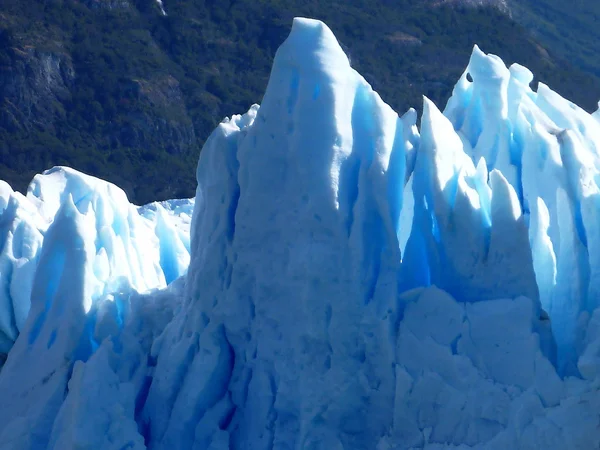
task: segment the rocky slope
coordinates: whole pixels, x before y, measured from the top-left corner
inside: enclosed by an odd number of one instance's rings
[[[544,82],[554,86],[562,94],[591,111],[600,95],[600,79],[566,64],[542,46],[507,15],[504,1],[374,1],[354,0],[344,3],[343,14],[335,3],[312,0],[281,3],[274,0],[256,3],[247,0],[158,2],[154,0],[64,0],[59,2],[0,0],[0,178],[23,191],[34,174],[56,165],[67,165],[118,184],[137,204],[156,199],[193,196],[195,185],[193,170],[202,144],[221,117],[249,107],[264,92],[274,51],[287,35],[292,16],[312,16],[328,21],[354,65],[398,112],[419,103],[423,92],[440,106],[444,105],[475,44],[510,61],[527,64]]]

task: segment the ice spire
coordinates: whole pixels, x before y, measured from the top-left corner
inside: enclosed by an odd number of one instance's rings
[[[210,137],[200,157],[189,276],[190,290],[185,307],[175,321],[194,333],[182,336],[175,328],[163,338],[169,345],[156,345],[156,378],[150,389],[144,415],[156,448],[191,446],[195,437],[181,432],[182,423],[200,423],[207,433],[202,443],[226,439],[236,448],[254,441],[260,448],[295,441],[303,448],[319,442],[329,448],[349,444],[367,447],[382,434],[392,417],[393,370],[385,362],[393,352],[386,324],[378,320],[395,306],[400,255],[396,234],[405,177],[405,148],[412,138],[404,135],[404,124],[351,66],[332,33],[323,23],[308,19],[295,19],[290,35],[278,50],[262,105],[223,123]],[[378,380],[376,387],[354,373],[369,358],[369,377]],[[231,425],[226,433],[209,424],[231,419]],[[186,379],[178,392],[170,388],[175,376]],[[329,404],[329,412],[319,412],[322,402]],[[170,368],[179,367],[177,376]]]

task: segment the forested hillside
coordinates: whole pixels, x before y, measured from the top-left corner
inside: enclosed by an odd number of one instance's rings
[[[568,65],[534,39],[526,30],[496,8],[470,8],[442,5],[438,2],[406,0],[350,0],[342,2],[315,0],[164,0],[165,16],[156,0],[0,0],[0,177],[22,191],[33,174],[60,163],[109,180],[123,187],[133,201],[140,203],[158,199],[193,196],[195,185],[195,166],[201,146],[217,123],[225,116],[246,111],[252,103],[260,102],[275,51],[288,34],[293,16],[307,16],[324,20],[339,38],[353,65],[397,112],[402,112],[411,106],[419,107],[423,93],[443,107],[476,42],[486,52],[496,53],[506,61],[523,63],[561,94],[591,110],[600,96],[600,81],[596,74]]]
[[[514,19],[530,30],[533,36],[549,48],[552,48],[556,55],[565,59],[580,68],[600,76],[600,59],[597,52],[600,47],[600,2],[592,0],[573,0],[566,2],[562,0],[513,0],[510,5]]]

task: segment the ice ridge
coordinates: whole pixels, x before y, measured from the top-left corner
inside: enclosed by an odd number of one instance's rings
[[[29,254],[37,258],[31,284],[31,306],[0,375],[0,445],[7,448],[260,449],[469,449],[587,449],[600,447],[600,309],[598,304],[597,213],[600,122],[543,85],[533,92],[531,72],[519,65],[507,68],[501,60],[476,48],[443,114],[426,98],[419,132],[414,109],[399,117],[350,65],[332,32],[320,21],[296,18],[289,36],[277,53],[262,104],[222,122],[206,141],[197,166],[198,184],[188,242],[185,237],[187,221],[168,221],[169,212],[186,205],[131,207],[113,187],[81,188],[95,182],[65,168],[43,175],[59,178],[51,183],[33,182],[27,202],[0,183],[0,218],[22,203],[23,212],[11,214],[32,222]],[[143,294],[99,280],[99,241],[135,249],[142,229],[158,240],[148,260],[165,281],[175,279],[166,289]],[[130,267],[131,256],[125,264],[133,284],[141,266]],[[53,217],[46,229],[37,225],[38,217]]]
[[[96,300],[127,289],[143,292],[163,287],[186,272],[189,261],[189,225],[193,201],[174,201],[164,205],[150,204],[138,209],[129,203],[124,192],[114,185],[65,167],[57,167],[33,178],[25,197],[4,183],[0,185],[0,352],[5,358],[24,325],[29,312],[33,284],[46,234],[63,206],[71,201],[83,218],[86,232],[82,236],[86,243],[94,246],[95,252],[91,262],[93,270],[86,282],[87,296],[81,299],[87,312]],[[173,211],[169,208],[178,203]]]

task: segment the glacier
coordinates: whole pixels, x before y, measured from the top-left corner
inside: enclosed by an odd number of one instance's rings
[[[9,356],[0,371],[0,449],[414,449],[600,449],[600,115],[587,113],[542,84],[532,90],[533,73],[516,63],[509,67],[476,47],[443,112],[425,97],[420,125],[414,109],[399,117],[352,67],[332,32],[322,22],[297,17],[287,39],[278,50],[262,104],[224,120],[208,138],[198,161],[196,198],[134,207],[118,187],[66,168],[56,168],[34,178],[25,197],[0,182],[0,350]]]
[[[57,167],[33,178],[26,196],[12,190],[6,183],[0,181],[0,356],[3,361],[22,330],[30,311],[32,291],[46,236],[51,230],[56,219],[66,216],[79,218],[81,225],[79,233],[82,243],[95,249],[89,260],[91,272],[84,282],[90,294],[75,301],[82,303],[86,313],[98,299],[113,297],[116,292],[143,292],[164,287],[186,272],[189,261],[189,229],[194,200],[178,200],[135,207],[128,202],[125,193],[114,185],[65,167]]]

